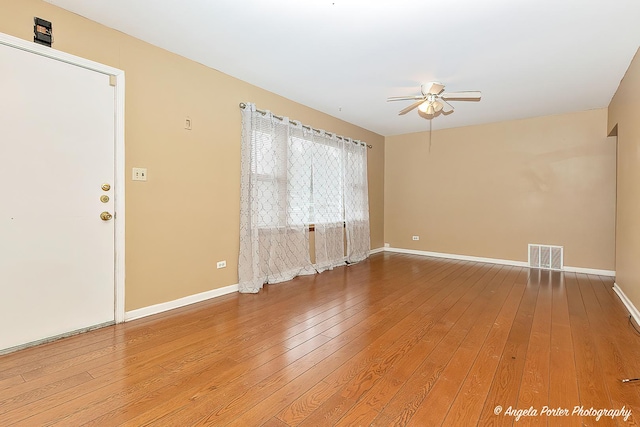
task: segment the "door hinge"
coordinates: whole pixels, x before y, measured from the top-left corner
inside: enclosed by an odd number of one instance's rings
[[[109,75],[109,82],[110,86],[116,87],[116,82],[117,80],[115,75]]]

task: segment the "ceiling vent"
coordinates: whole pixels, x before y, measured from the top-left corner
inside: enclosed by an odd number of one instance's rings
[[[554,270],[563,270],[563,246],[557,246],[533,244],[528,244],[529,262],[529,267],[536,268]]]

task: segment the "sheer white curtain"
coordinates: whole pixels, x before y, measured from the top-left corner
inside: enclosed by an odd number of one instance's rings
[[[345,217],[345,222],[347,246],[347,262],[352,263],[361,261],[369,256],[370,246],[370,237],[367,168],[367,147],[360,144],[347,143],[345,147],[344,165]]]
[[[315,247],[316,262],[314,267],[320,272],[345,264],[344,244],[345,240],[344,229],[344,178],[343,173],[344,141],[322,131],[318,132],[312,132],[313,150],[313,186],[312,190]]]
[[[241,183],[239,278],[239,292],[257,293],[265,283],[274,283],[289,280],[298,275],[315,273],[309,254],[309,224],[304,210],[310,208],[309,201],[300,196],[306,194],[311,179],[310,154],[295,138],[291,138],[288,120],[279,120],[268,113],[263,115],[255,111],[255,105],[248,105],[242,112]],[[296,206],[292,207],[292,200],[296,201]]]
[[[273,283],[289,280],[298,275],[319,272],[350,262],[357,262],[367,257],[369,250],[369,229],[366,166],[366,146],[322,131],[313,130],[291,121],[258,111],[253,104],[247,104],[242,113],[240,246],[238,270],[240,292],[257,293],[265,283]],[[309,225],[315,226],[315,264],[312,265],[309,248]]]

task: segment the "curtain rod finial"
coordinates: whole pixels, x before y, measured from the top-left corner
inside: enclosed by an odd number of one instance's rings
[[[246,104],[243,102],[242,101],[239,105],[239,106],[241,109],[245,109],[246,108]]]

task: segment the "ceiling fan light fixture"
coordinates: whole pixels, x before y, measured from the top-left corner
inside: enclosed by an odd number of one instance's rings
[[[447,101],[479,101],[481,98],[481,91],[444,92],[444,85],[434,82],[421,85],[421,95],[390,97],[386,101],[413,101],[413,103],[399,112],[399,115],[403,115],[416,108],[422,113],[428,115],[429,120],[442,111],[445,115],[454,111],[453,106]]]

